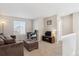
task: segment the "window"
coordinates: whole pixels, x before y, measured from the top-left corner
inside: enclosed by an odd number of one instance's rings
[[[17,35],[25,34],[25,21],[14,21],[14,34]]]

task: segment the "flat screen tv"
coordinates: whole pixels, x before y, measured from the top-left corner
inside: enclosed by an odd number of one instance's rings
[[[46,31],[45,34],[45,36],[51,36],[51,31]]]

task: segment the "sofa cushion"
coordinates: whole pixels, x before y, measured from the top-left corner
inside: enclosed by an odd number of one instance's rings
[[[8,44],[15,43],[15,39],[14,39],[9,36],[5,36],[6,38],[6,40],[4,40],[5,44]]]
[[[0,38],[0,45],[4,45],[4,40]]]
[[[6,39],[8,40],[4,40],[5,44],[8,44],[15,43],[15,40],[13,39]]]
[[[0,35],[0,38],[4,40],[7,39],[2,35]]]
[[[12,38],[8,35],[7,35],[4,37],[8,40],[9,39],[14,39]]]
[[[8,44],[15,43],[15,39],[13,39],[9,36],[6,35],[6,37],[4,34],[0,34],[0,38],[3,39],[5,44]]]

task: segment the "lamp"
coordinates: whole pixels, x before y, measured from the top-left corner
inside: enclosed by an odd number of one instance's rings
[[[52,33],[52,36],[56,37],[54,36],[56,36],[56,32],[54,30]]]
[[[1,23],[4,24],[6,22],[2,21]]]
[[[2,33],[4,33],[4,26],[5,22],[3,21],[1,22],[2,28]]]
[[[53,30],[52,32],[52,36],[54,36],[55,38],[56,34],[56,30]]]

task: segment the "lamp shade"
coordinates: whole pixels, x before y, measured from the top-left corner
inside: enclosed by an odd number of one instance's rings
[[[56,36],[56,30],[53,30],[52,32],[52,36]]]
[[[3,21],[0,23],[5,24],[5,22]]]

